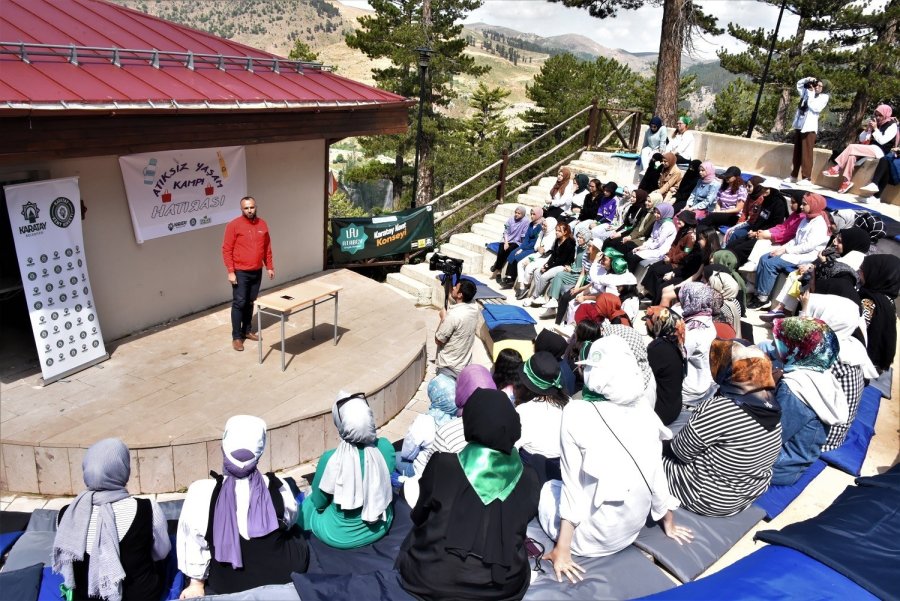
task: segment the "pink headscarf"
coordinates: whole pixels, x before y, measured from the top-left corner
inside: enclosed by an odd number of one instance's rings
[[[543,207],[532,207],[531,209],[534,213],[534,218],[532,222],[535,223],[542,223],[543,217]]]
[[[881,104],[876,107],[875,112],[881,115],[886,119],[890,119],[892,115],[892,109],[889,105]]]
[[[701,168],[705,170],[706,174],[702,179],[703,182],[708,183],[712,183],[716,178],[715,167],[711,161],[705,161],[701,163]]]
[[[457,378],[455,401],[457,408],[457,416],[463,415],[463,407],[468,401],[474,391],[479,388],[491,389],[496,390],[496,385],[489,370],[483,366],[476,364],[470,364],[462,369]]]

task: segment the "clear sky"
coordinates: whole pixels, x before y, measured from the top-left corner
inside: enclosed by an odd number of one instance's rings
[[[648,4],[636,11],[620,11],[616,18],[603,20],[592,18],[586,10],[571,8],[544,0],[485,0],[484,5],[466,17],[465,23],[484,22],[546,37],[570,33],[580,34],[610,48],[620,48],[632,52],[657,52],[661,28],[662,8]],[[704,11],[718,18],[720,27],[724,29],[727,22],[738,22],[749,28],[774,29],[778,15],[778,8],[756,0],[697,0]],[[740,50],[742,45],[726,33],[720,36],[701,36],[694,40],[699,59],[714,60],[716,50],[722,47],[732,50]],[[796,30],[798,18],[786,10],[780,29],[780,37],[792,35]],[[366,0],[343,0],[344,4],[361,8],[369,8]],[[874,5],[884,5],[887,0],[875,0]]]

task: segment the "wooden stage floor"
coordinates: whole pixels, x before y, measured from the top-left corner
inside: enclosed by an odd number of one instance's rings
[[[338,390],[368,393],[379,426],[390,420],[408,403],[425,377],[427,318],[409,301],[387,287],[346,269],[319,273],[285,285],[311,280],[343,286],[339,299],[339,340],[333,345],[333,304],[329,302],[317,308],[316,340],[312,339],[310,310],[294,314],[286,324],[286,370],[281,373],[279,322],[270,316],[263,319],[263,364],[258,364],[256,342],[246,341],[244,353],[231,349],[229,303],[109,344],[110,360],[42,388],[38,370],[2,379],[0,392],[0,489],[57,496],[81,491],[81,462],[85,448],[100,438],[121,437],[132,450],[132,475],[129,488],[142,493],[177,491],[221,466],[220,437],[227,418],[242,413],[260,416],[269,424],[268,448],[260,463],[262,471],[284,469],[315,458],[338,442],[330,411]]]

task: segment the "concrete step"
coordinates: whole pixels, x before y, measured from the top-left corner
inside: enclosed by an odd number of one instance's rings
[[[462,270],[464,274],[478,274],[482,272],[483,253],[477,253],[470,250],[451,243],[443,243],[439,249],[440,254],[455,258],[462,259],[464,262]]]
[[[411,264],[401,265],[400,273],[408,278],[416,281],[421,284],[431,286],[437,281],[436,277],[439,273],[430,270],[428,261],[413,265]]]
[[[391,273],[387,275],[386,283],[404,295],[414,300],[417,305],[430,305],[432,302],[432,286],[407,276],[402,273]]]
[[[503,216],[506,219],[513,216],[516,208],[521,205],[518,203],[505,203],[498,205],[495,209],[495,214]],[[524,217],[528,218],[528,214]]]
[[[549,191],[541,191],[539,197],[529,192],[518,194],[517,200],[522,204],[530,207],[534,206],[541,207],[549,200]]]
[[[486,244],[498,241],[495,239],[491,239],[473,232],[462,232],[464,233],[455,234],[450,237],[449,242],[453,244],[472,251],[473,252],[483,253]]]
[[[502,227],[505,226],[508,217],[494,213],[489,213],[484,216],[483,222],[491,225],[498,224]]]
[[[487,223],[474,223],[471,228],[471,232],[478,234],[493,241],[498,241],[502,235],[504,227]]]

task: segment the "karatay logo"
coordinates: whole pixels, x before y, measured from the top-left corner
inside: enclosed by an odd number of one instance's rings
[[[52,201],[50,209],[50,217],[52,222],[59,228],[67,228],[73,221],[75,214],[75,208],[73,203],[70,199],[63,197],[58,197]]]
[[[47,226],[47,221],[38,221],[40,213],[40,209],[36,203],[30,201],[23,204],[20,214],[27,223],[18,227],[18,231],[20,236],[29,236],[34,234],[38,234],[45,231]]]
[[[34,203],[29,201],[22,206],[21,213],[24,219],[30,224],[34,224],[38,219],[40,214],[40,210],[38,206]]]

